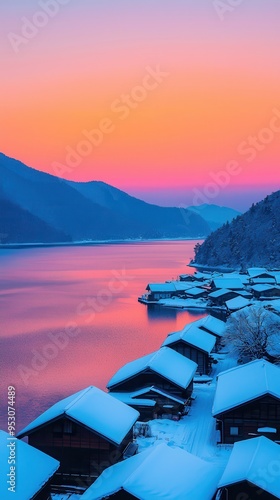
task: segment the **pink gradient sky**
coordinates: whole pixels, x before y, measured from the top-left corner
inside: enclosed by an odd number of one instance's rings
[[[241,170],[210,202],[233,205],[242,208],[279,187],[280,101],[279,93],[280,83],[279,49],[280,29],[280,4],[274,1],[246,0],[220,20],[212,1],[160,0],[72,1],[59,8],[59,12],[26,43],[21,43],[16,54],[8,37],[9,33],[21,34],[24,16],[30,19],[40,8],[35,0],[16,0],[2,7],[1,32],[5,34],[0,53],[3,71],[0,82],[1,120],[1,151],[45,172],[55,173],[54,161],[64,165],[60,175],[71,180],[102,180],[150,201],[162,204],[187,204],[193,201],[195,189],[203,193],[212,179],[211,173],[225,170],[229,161],[236,160]],[[158,65],[169,74],[156,89],[148,92],[146,98],[122,120],[111,108],[112,103],[141,84],[149,66],[154,68]],[[67,147],[76,149],[83,137],[83,131],[98,128],[101,119],[109,117],[113,129],[73,168],[66,164]],[[248,154],[240,154],[237,147],[251,136],[258,136],[264,128],[270,128],[273,115],[279,131],[273,131],[269,141],[256,150],[252,161],[248,161]],[[279,118],[274,112],[279,109]]]

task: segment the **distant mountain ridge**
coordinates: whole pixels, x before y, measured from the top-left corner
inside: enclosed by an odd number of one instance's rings
[[[197,247],[195,259],[193,263],[201,266],[218,267],[228,267],[233,268],[261,266],[271,268],[280,266],[280,190],[266,197],[263,201],[253,205],[247,212],[236,218],[229,224],[227,223],[208,236],[202,245]]]
[[[226,207],[222,207],[217,205],[211,204],[204,204],[197,206],[190,206],[186,208],[202,216],[209,225],[212,231],[217,229],[226,222],[230,222],[236,217],[242,214],[234,209]]]
[[[199,215],[185,209],[162,207],[146,203],[102,182],[79,183],[67,181],[31,168],[16,160],[0,154],[0,200],[3,205],[2,216],[0,220],[0,233],[6,234],[1,243],[34,242],[50,243],[55,242],[63,242],[67,241],[137,239],[176,238],[200,238],[206,236],[210,231],[209,224]],[[35,217],[38,229],[38,235],[31,233],[36,225]]]

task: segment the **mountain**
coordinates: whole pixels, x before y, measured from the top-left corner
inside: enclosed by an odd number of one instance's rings
[[[218,206],[213,204],[204,204],[197,206],[190,206],[186,208],[200,215],[209,225],[212,231],[217,229],[227,222],[231,222],[234,218],[241,214],[241,213],[231,208]]]
[[[27,241],[25,223],[14,225],[16,210],[23,221],[25,216],[26,224],[31,225],[31,216],[36,218],[34,230],[38,227],[38,233],[34,233],[34,242],[47,242],[95,240],[109,240],[143,238],[178,238],[182,237],[199,238],[206,236],[211,230],[209,225],[200,215],[186,209],[162,207],[146,203],[104,183],[95,181],[83,183],[70,182],[31,168],[16,160],[0,154],[0,200],[4,209],[0,222],[0,233],[8,235],[5,242],[22,242]],[[9,215],[9,210],[13,212],[13,216]]]
[[[257,266],[262,266],[271,268],[280,266],[280,221],[279,217],[280,209],[280,190],[266,197],[263,201],[253,204],[249,211],[240,216],[236,217],[231,223],[227,223],[217,230],[208,236],[201,246],[196,247],[196,255],[193,264],[202,265],[206,265],[212,267],[226,267],[235,268]]]

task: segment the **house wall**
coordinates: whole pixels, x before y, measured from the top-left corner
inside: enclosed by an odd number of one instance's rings
[[[51,500],[50,489],[51,480],[32,498],[32,500]]]
[[[221,296],[216,298],[214,297],[209,297],[209,298],[213,303],[215,305],[220,305],[218,306],[225,304],[225,302],[234,298],[238,297],[238,293],[237,293],[233,291],[225,294]]]
[[[184,389],[169,381],[160,375],[150,370],[146,370],[146,371],[138,374],[131,378],[117,384],[108,390],[111,392],[117,391],[118,392],[131,392],[136,391],[143,388],[152,386],[154,385],[160,389],[164,390],[169,393],[173,395],[177,395],[183,399],[187,399],[191,396],[193,389],[193,382],[190,383],[188,387]]]
[[[267,395],[266,397],[260,398],[251,403],[245,404],[233,410],[226,412],[217,418],[223,422],[217,422],[217,426],[221,432],[222,442],[228,444],[232,444],[238,441],[262,435],[266,435],[257,432],[258,428],[267,427],[277,428],[277,432],[266,434],[272,441],[280,441],[280,400]]]
[[[220,499],[221,500],[248,500],[261,498],[259,499],[264,500],[274,500],[278,497],[276,497],[246,481],[245,481],[231,485],[226,488],[222,489],[222,493]]]
[[[129,493],[128,493],[124,490],[120,490],[120,491],[114,494],[109,496],[108,498],[114,500],[138,500],[138,498],[134,496]]]
[[[122,452],[126,446],[133,438],[133,433],[132,428],[119,447],[115,445],[104,438],[80,425],[72,422],[66,418],[62,418],[50,424],[39,429],[28,437],[29,444],[55,458],[60,462],[60,467],[55,477],[55,482],[61,483],[60,479],[67,484],[76,484],[75,476],[82,476],[89,479],[89,485],[94,479],[100,475],[103,470],[122,459]]]
[[[184,342],[178,342],[168,346],[180,354],[181,354],[189,359],[190,359],[198,364],[198,367],[197,372],[203,374],[208,374],[210,370],[209,369],[209,358],[208,354],[203,352],[199,350],[194,347],[188,345]]]

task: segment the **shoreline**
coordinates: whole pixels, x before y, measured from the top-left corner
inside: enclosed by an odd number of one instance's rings
[[[35,243],[16,243],[0,244],[0,250],[14,249],[41,248],[63,247],[76,246],[92,246],[103,245],[126,244],[148,243],[155,242],[165,242],[172,241],[176,242],[183,241],[193,241],[202,240],[206,237],[199,236],[201,237],[190,237],[186,238],[182,237],[176,238],[172,238],[142,239],[143,238],[135,239],[129,239],[107,240],[78,241],[68,242],[41,243],[39,242]]]
[[[230,272],[229,273],[236,271],[237,272],[241,271],[240,270],[240,269],[232,267],[215,266],[211,266],[199,264],[195,264],[197,263],[191,261],[187,266],[188,267],[199,269],[204,269],[207,271]]]

